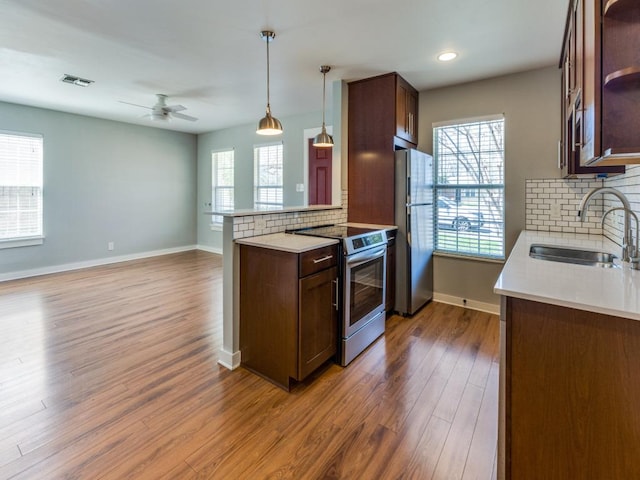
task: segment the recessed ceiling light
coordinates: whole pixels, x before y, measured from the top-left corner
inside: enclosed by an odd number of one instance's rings
[[[440,54],[437,57],[439,61],[446,62],[450,61],[456,58],[458,53],[454,52],[444,52]]]

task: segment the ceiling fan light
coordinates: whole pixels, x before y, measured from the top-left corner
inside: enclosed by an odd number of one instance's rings
[[[167,121],[171,120],[169,115],[162,112],[153,111],[150,115],[151,120],[154,121]]]
[[[320,133],[314,137],[313,144],[314,147],[333,147],[334,144],[332,136],[327,133],[324,124]]]

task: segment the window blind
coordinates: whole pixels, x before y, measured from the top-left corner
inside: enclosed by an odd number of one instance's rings
[[[234,150],[225,150],[223,151],[212,152],[212,205],[214,211],[231,211],[234,207]],[[212,219],[212,223],[222,223],[224,217],[216,215]]]
[[[258,210],[263,210],[280,209],[283,205],[283,147],[282,143],[268,145],[258,146],[254,148],[254,208]]]
[[[39,135],[0,132],[0,241],[4,242],[39,237],[43,234],[42,220],[43,216],[43,138]]]
[[[435,186],[437,199],[435,211],[436,223],[435,245],[437,251],[472,256],[504,259],[504,119],[501,115],[442,124],[434,127]]]

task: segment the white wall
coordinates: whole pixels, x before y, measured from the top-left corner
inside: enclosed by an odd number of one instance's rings
[[[525,179],[530,178],[552,178],[560,176],[557,167],[557,143],[560,137],[560,71],[555,66],[466,84],[420,92],[419,129],[420,149],[430,153],[433,149],[432,123],[504,113],[505,117],[505,146],[506,254],[508,255],[520,231],[525,228]],[[434,264],[434,285],[436,294],[488,304],[499,305],[499,297],[493,293],[493,286],[502,268],[501,264],[453,258],[436,257]]]
[[[188,134],[104,120],[54,111],[0,102],[0,130],[43,134],[44,140],[44,233],[46,237],[43,245],[0,250],[0,274],[62,265],[194,245],[196,240],[196,136]],[[111,241],[115,243],[115,249],[109,252],[106,244]]]

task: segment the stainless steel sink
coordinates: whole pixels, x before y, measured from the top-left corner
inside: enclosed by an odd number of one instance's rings
[[[615,255],[610,253],[597,251],[566,247],[538,244],[532,244],[529,253],[530,257],[543,260],[608,268],[618,267],[614,263]]]

